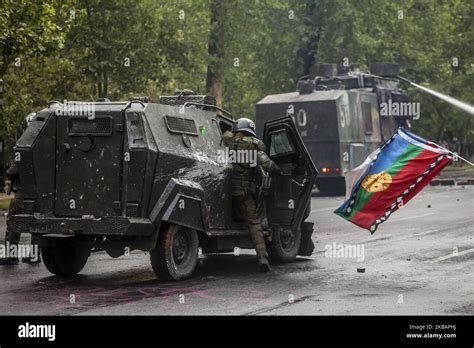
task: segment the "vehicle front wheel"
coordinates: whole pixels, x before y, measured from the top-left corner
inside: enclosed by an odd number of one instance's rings
[[[68,277],[76,275],[83,269],[86,264],[91,251],[88,247],[79,245],[60,245],[44,247],[41,250],[43,262],[50,273],[63,277]]]
[[[280,263],[291,262],[295,260],[299,250],[301,242],[301,230],[299,229],[295,231],[288,228],[277,227],[272,230],[272,240],[267,242],[267,248],[269,256],[272,262]]]
[[[158,238],[158,242],[156,248],[150,251],[150,257],[152,268],[159,279],[166,281],[174,281],[186,279],[192,275],[196,267],[198,259],[198,255],[199,239],[196,231],[173,224],[170,224],[166,229],[161,232]]]

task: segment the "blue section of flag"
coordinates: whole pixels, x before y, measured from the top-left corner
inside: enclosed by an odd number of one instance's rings
[[[400,156],[406,149],[409,144],[408,142],[397,134],[393,139],[391,143],[379,153],[375,162],[367,174],[375,174],[380,173],[391,167],[392,165]]]

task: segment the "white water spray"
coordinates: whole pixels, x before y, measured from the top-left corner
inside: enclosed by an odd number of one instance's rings
[[[397,77],[404,81],[405,81],[418,88],[432,95],[441,99],[454,106],[455,106],[472,115],[474,115],[474,106],[471,105],[459,100],[444,94],[438,92],[423,86],[417,84],[407,79],[400,76]]]

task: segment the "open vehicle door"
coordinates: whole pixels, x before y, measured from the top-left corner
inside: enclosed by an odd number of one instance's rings
[[[276,258],[280,261],[290,261],[294,259],[299,250],[301,239],[301,226],[303,221],[308,215],[310,207],[311,194],[318,172],[303,142],[291,117],[286,117],[265,123],[263,138],[267,148],[267,152],[271,159],[283,170],[283,176],[273,176],[269,194],[266,199],[266,215],[269,227],[272,231],[272,244],[269,251],[272,255],[272,249],[277,249]]]

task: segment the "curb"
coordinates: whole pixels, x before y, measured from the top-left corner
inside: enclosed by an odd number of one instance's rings
[[[430,182],[431,187],[432,186],[459,186],[474,185],[474,179],[458,178],[448,178],[444,179],[435,179]]]

